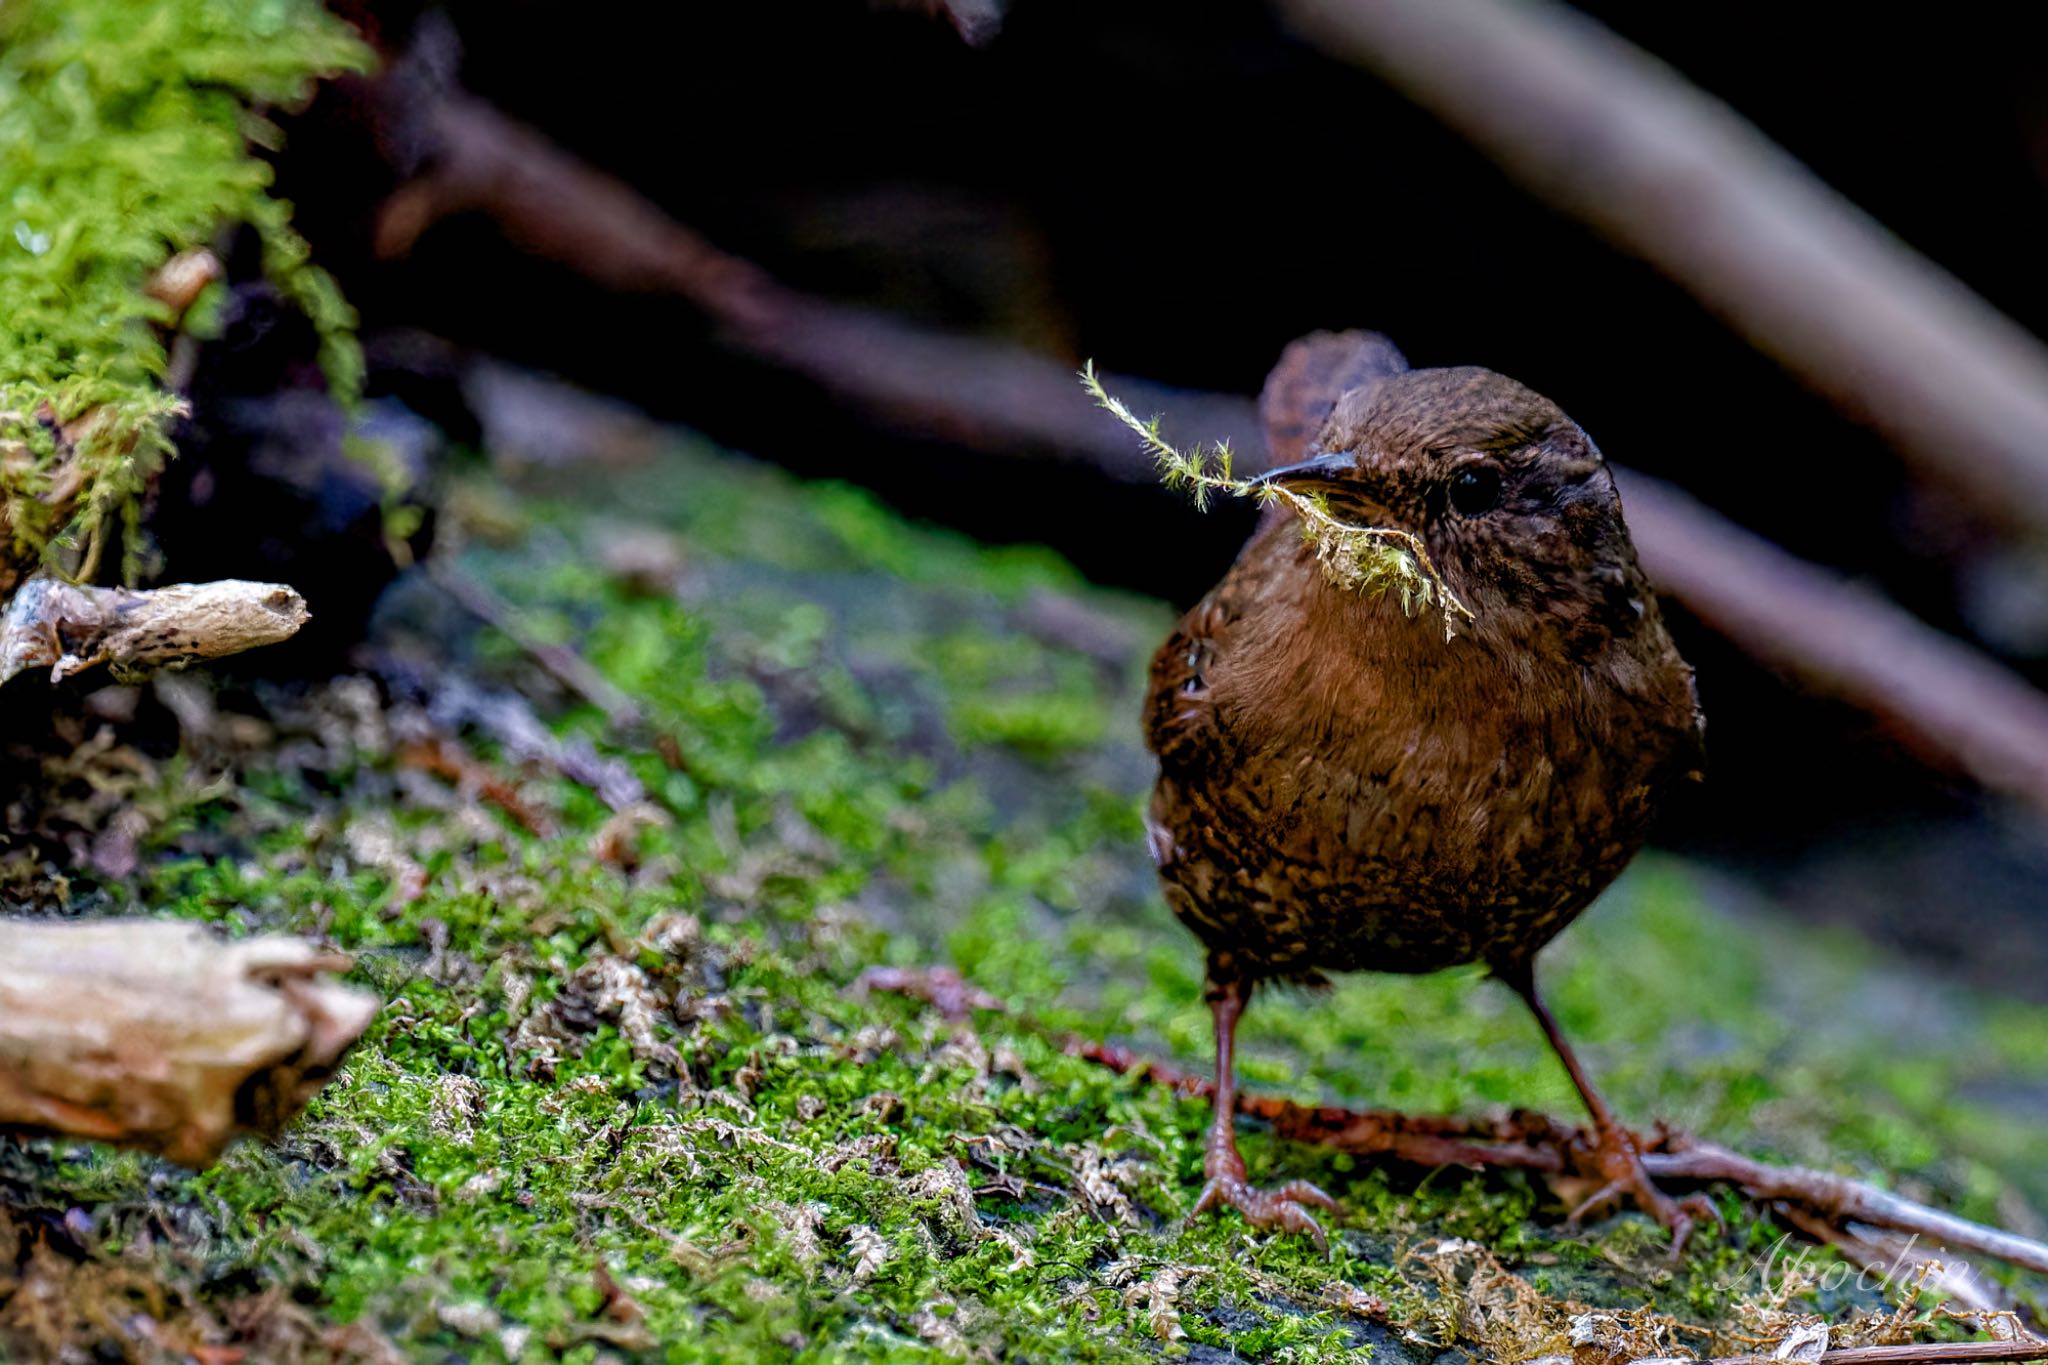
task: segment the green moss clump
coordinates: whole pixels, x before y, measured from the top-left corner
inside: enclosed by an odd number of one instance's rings
[[[328,374],[341,392],[353,392],[361,366],[350,332],[354,317],[289,224],[289,206],[265,193],[272,175],[250,144],[275,144],[279,134],[257,109],[303,102],[315,77],[368,67],[369,52],[348,27],[312,0],[18,0],[0,8],[0,483],[5,539],[0,558],[9,579],[36,563],[52,545],[67,547],[89,566],[108,515],[133,516],[134,499],[170,450],[164,427],[180,404],[163,386],[170,309],[144,293],[149,276],[176,251],[202,246],[225,224],[248,223],[260,233],[268,275],[319,327]]]

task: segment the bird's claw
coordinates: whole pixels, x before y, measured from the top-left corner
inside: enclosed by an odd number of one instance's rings
[[[1213,1171],[1195,1205],[1192,1216],[1197,1217],[1214,1208],[1227,1207],[1237,1210],[1252,1226],[1308,1235],[1321,1250],[1328,1251],[1328,1238],[1307,1206],[1334,1212],[1339,1206],[1331,1196],[1307,1181],[1294,1181],[1268,1191],[1251,1186],[1240,1171]]]
[[[1726,1230],[1719,1209],[1704,1195],[1696,1194],[1675,1200],[1658,1187],[1645,1169],[1633,1141],[1624,1133],[1604,1134],[1597,1152],[1598,1169],[1607,1177],[1607,1183],[1568,1212],[1566,1226],[1576,1227],[1589,1215],[1598,1215],[1627,1197],[1672,1234],[1671,1263],[1677,1265],[1695,1228],[1703,1221],[1712,1223],[1718,1233]]]

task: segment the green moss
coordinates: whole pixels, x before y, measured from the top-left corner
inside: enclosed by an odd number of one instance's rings
[[[1124,1361],[1212,1346],[1251,1360],[1432,1359],[1457,1329],[1440,1279],[1410,1252],[1445,1236],[1475,1239],[1542,1294],[1723,1325],[1763,1295],[1752,1268],[1779,1234],[1758,1212],[1724,1200],[1731,1230],[1667,1275],[1661,1235],[1637,1214],[1574,1233],[1540,1180],[1397,1168],[1281,1142],[1246,1124],[1243,1148],[1257,1180],[1314,1179],[1343,1200],[1330,1253],[1223,1218],[1185,1221],[1198,1189],[1206,1106],[1068,1055],[1048,1033],[1065,1027],[1198,1064],[1209,1053],[1196,947],[1158,900],[1136,816],[1149,771],[1137,741],[1137,666],[1167,623],[1161,606],[1079,588],[1066,570],[908,526],[869,500],[680,452],[616,503],[687,528],[681,597],[628,596],[595,568],[612,510],[541,504],[525,546],[467,558],[534,626],[571,643],[647,710],[647,734],[621,735],[589,707],[570,707],[556,727],[631,765],[663,817],[634,836],[637,871],[605,865],[592,851],[614,814],[580,785],[527,768],[524,796],[559,826],[546,838],[415,785],[375,734],[347,742],[318,694],[279,716],[294,765],[190,796],[121,902],[234,926],[323,933],[362,955],[359,974],[392,1002],[336,1080],[278,1146],[244,1145],[200,1176],[93,1149],[32,1149],[16,1179],[41,1206],[97,1210],[91,1258],[146,1266],[202,1303],[276,1286],[328,1319],[372,1325],[414,1359],[911,1360],[949,1356]],[[1667,1115],[1723,1140],[1882,1178],[1912,1176],[1948,1202],[1978,1213],[2041,1175],[1962,1085],[2040,1072],[2040,1010],[1999,1004],[1983,1050],[1958,1054],[1983,1017],[1953,1000],[1958,1035],[1829,1027],[1879,964],[1792,928],[1732,920],[1708,905],[1690,868],[1647,858],[1545,962],[1558,1007],[1626,1115]],[[1325,995],[1261,997],[1243,1030],[1249,1081],[1297,1097],[1447,1111],[1508,1102],[1572,1113],[1571,1091],[1518,1003],[1469,971],[1419,978],[1350,978]],[[951,1024],[912,1002],[854,989],[867,965],[950,961],[1017,1009]],[[1072,594],[1129,643],[1129,668],[1017,629],[1015,609],[1035,592]],[[1031,752],[972,719],[977,700],[1013,689],[1096,717]],[[525,660],[486,635],[466,666],[494,686],[521,683]],[[679,768],[654,757],[650,735],[672,741]]]
[[[14,560],[30,565],[54,542],[90,558],[105,517],[125,514],[169,449],[164,430],[179,401],[162,387],[169,310],[143,293],[146,280],[173,252],[204,245],[225,225],[247,222],[261,234],[267,273],[319,327],[327,370],[340,391],[352,394],[361,365],[349,330],[354,317],[289,225],[289,206],[265,193],[271,174],[250,145],[275,143],[277,132],[256,110],[302,102],[314,77],[366,66],[369,54],[345,26],[309,0],[20,0],[0,10],[0,487]]]

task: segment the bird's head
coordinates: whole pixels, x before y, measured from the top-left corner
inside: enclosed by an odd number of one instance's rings
[[[1484,368],[1405,370],[1343,393],[1299,462],[1269,471],[1259,481],[1320,498],[1337,520],[1407,532],[1419,540],[1448,587],[1475,615],[1468,632],[1490,637],[1507,622],[1526,623],[1532,610],[1564,627],[1631,628],[1649,607],[1650,598],[1636,565],[1612,474],[1592,440],[1554,404],[1519,383]]]

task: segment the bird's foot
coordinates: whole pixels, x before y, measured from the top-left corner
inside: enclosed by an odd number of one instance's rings
[[[1307,1181],[1293,1181],[1272,1190],[1260,1190],[1247,1182],[1242,1161],[1232,1152],[1227,1159],[1205,1162],[1208,1179],[1191,1216],[1198,1217],[1212,1208],[1227,1207],[1235,1209],[1253,1226],[1309,1235],[1321,1250],[1328,1250],[1327,1235],[1308,1207],[1334,1212],[1339,1206],[1331,1196]]]
[[[1676,1264],[1682,1257],[1690,1236],[1701,1221],[1711,1222],[1718,1232],[1725,1228],[1719,1211],[1706,1196],[1698,1194],[1674,1199],[1655,1184],[1644,1167],[1635,1136],[1617,1127],[1600,1133],[1594,1155],[1594,1169],[1606,1183],[1570,1211],[1566,1225],[1576,1226],[1589,1215],[1602,1215],[1625,1198],[1631,1200],[1672,1234],[1671,1263]]]

